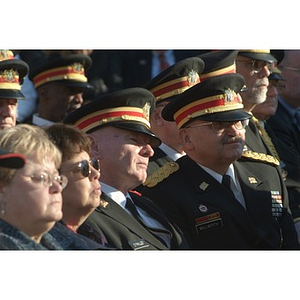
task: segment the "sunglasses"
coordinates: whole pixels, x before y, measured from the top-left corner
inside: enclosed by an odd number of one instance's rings
[[[92,158],[88,161],[89,160],[82,160],[82,161],[78,163],[78,167],[80,172],[83,177],[89,177],[89,176],[91,173],[92,172],[90,166],[91,166],[99,172],[100,172],[100,164],[98,159]]]

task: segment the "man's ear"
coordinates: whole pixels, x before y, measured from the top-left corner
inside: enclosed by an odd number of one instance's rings
[[[48,97],[48,87],[43,85],[44,86],[42,86],[37,89],[38,97],[40,99],[44,99],[42,100],[47,101]]]
[[[97,158],[100,159],[101,157],[101,152],[98,144],[96,140],[93,136],[94,135],[89,135],[89,137],[92,143],[91,144],[91,154],[92,156]]]
[[[183,146],[184,151],[188,150],[192,150],[194,147],[190,134],[190,131],[184,128],[179,130],[179,134],[180,140]]]
[[[155,124],[157,126],[161,126],[163,123],[163,119],[161,115],[162,108],[161,107],[159,108],[155,108],[152,113],[150,119],[151,117],[151,124]]]

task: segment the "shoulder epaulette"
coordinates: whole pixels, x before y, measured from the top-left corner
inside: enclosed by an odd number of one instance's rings
[[[259,161],[271,164],[277,166],[281,165],[280,164],[280,162],[274,157],[270,155],[264,154],[266,153],[261,153],[250,151],[244,151],[242,155],[242,158],[247,158],[253,161]]]
[[[143,184],[145,186],[149,187],[153,187],[165,179],[170,175],[175,172],[179,169],[179,165],[175,162],[168,162],[151,174]]]

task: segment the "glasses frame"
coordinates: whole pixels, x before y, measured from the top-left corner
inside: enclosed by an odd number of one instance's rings
[[[66,176],[64,175],[54,175],[48,172],[45,171],[40,174],[23,175],[26,177],[30,177],[34,183],[43,183],[43,185],[49,187],[53,186],[54,181],[58,182],[61,186],[63,190],[67,185],[68,184],[68,180]]]
[[[89,177],[91,173],[92,172],[91,167],[95,169],[96,171],[100,172],[100,163],[99,159],[93,158],[92,158],[88,160],[86,159],[82,160],[79,162],[78,162],[76,166],[73,166],[67,169],[62,170],[65,172],[70,171],[71,171],[74,173],[80,173],[83,178]]]
[[[93,158],[89,159],[91,160],[83,160],[79,162],[77,166],[80,170],[81,175],[84,177],[89,177],[92,171],[91,170],[90,166],[94,168],[96,171],[100,172],[100,164],[99,159]]]
[[[265,61],[259,60],[235,60],[238,62],[244,62],[246,65],[251,66],[251,72],[255,73],[253,74],[257,74],[265,67],[267,67],[270,74],[272,73],[271,68],[272,68],[272,64]],[[255,68],[255,63],[258,63],[256,62],[261,62],[263,65],[261,67],[257,68]]]
[[[234,126],[236,130],[242,130],[246,128],[246,125],[247,127],[249,123],[249,119],[245,119],[247,120],[232,121],[218,122],[211,122],[201,123],[185,127],[186,128],[194,128],[202,126],[207,126],[211,125],[214,132],[214,133],[219,134],[224,132],[225,130],[226,129],[232,126]],[[227,124],[220,129],[219,129],[215,126],[220,126],[220,124]],[[241,124],[241,126],[236,126],[239,124]]]

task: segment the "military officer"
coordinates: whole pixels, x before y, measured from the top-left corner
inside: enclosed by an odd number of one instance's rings
[[[155,97],[156,102],[156,106],[150,118],[151,130],[162,142],[160,146],[156,148],[152,157],[150,157],[148,169],[147,171],[148,177],[152,175],[157,176],[173,163],[172,162],[181,157],[184,153],[178,134],[178,129],[175,122],[169,122],[162,118],[161,112],[164,107],[178,95],[187,90],[194,85],[200,82],[200,75],[204,67],[203,61],[199,58],[195,57],[191,57],[178,62],[166,69],[144,85],[143,87],[152,92]]]
[[[29,67],[24,61],[14,58],[13,52],[9,50],[1,50],[0,53],[0,130],[12,127],[16,125],[17,119],[17,114],[18,100],[25,100],[25,97],[21,91],[21,87],[25,76],[29,73]]]
[[[164,108],[161,115],[167,120],[174,120],[180,131],[180,136],[186,155],[176,161],[178,169],[166,178],[153,182],[148,182],[149,189],[147,195],[162,208],[172,223],[180,227],[187,238],[192,249],[298,249],[297,237],[292,218],[287,208],[283,204],[286,200],[286,190],[274,169],[272,160],[259,156],[242,156],[244,143],[246,125],[251,116],[243,108],[241,98],[238,94],[244,85],[244,78],[238,74],[226,74],[207,79],[196,85],[180,95]],[[268,172],[268,179],[265,178],[265,172]]]
[[[92,140],[92,155],[100,161],[101,175],[100,183],[102,192],[100,205],[80,227],[78,232],[97,241],[100,230],[104,233],[109,245],[117,249],[150,250],[186,249],[188,246],[179,232],[170,224],[162,210],[149,199],[141,196],[138,192],[132,190],[146,180],[149,159],[153,154],[153,148],[159,146],[161,142],[150,130],[149,118],[155,105],[155,99],[151,92],[143,88],[129,88],[106,95],[83,106],[69,115],[65,122],[71,123],[88,134]]]
[[[87,89],[91,89],[94,87],[89,83],[85,74],[92,64],[92,60],[88,55],[78,54],[68,54],[68,55],[47,60],[44,64],[38,66],[30,71],[29,77],[33,84],[38,96],[38,102],[37,113],[33,114],[32,121],[33,125],[44,126],[51,125],[56,122],[62,122],[66,116],[83,104],[83,92]]]

